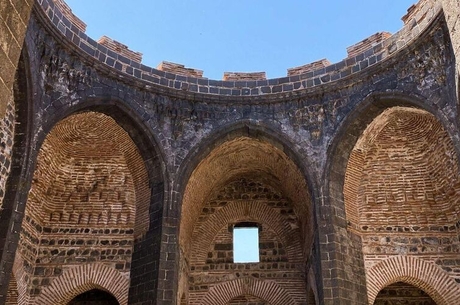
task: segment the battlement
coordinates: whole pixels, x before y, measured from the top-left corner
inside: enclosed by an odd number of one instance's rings
[[[242,81],[261,80],[266,80],[266,73],[264,72],[224,72],[223,79],[225,81]]]
[[[98,41],[98,43],[115,52],[120,54],[129,59],[135,62],[141,62],[142,60],[142,53],[133,51],[128,48],[129,47],[121,43],[106,36],[102,36]]]
[[[364,52],[372,48],[376,45],[380,43],[381,43],[387,39],[392,36],[392,34],[388,32],[378,32],[347,48],[348,58],[356,56],[359,54]]]
[[[155,68],[161,71],[172,73],[184,76],[186,76],[198,78],[202,78],[203,76],[203,71],[201,70],[190,68],[185,67],[184,65],[166,61],[163,61]]]
[[[404,23],[406,26],[412,20],[413,20],[417,23],[418,23],[426,17],[426,7],[428,6],[432,6],[431,0],[421,0],[416,3],[407,9],[407,14],[402,17],[401,19]]]
[[[300,66],[287,69],[287,76],[291,76],[303,74],[309,72],[323,68],[324,68],[331,65],[330,61],[324,58],[324,59],[319,60],[311,63]]]
[[[79,18],[74,14],[73,13],[70,7],[62,0],[53,0],[55,5],[64,16],[77,28],[82,32],[85,32],[86,30],[87,25]]]
[[[295,95],[298,90],[307,89],[333,82],[346,78],[367,69],[393,56],[421,35],[442,10],[440,3],[432,0],[422,0],[417,4],[408,9],[408,14],[402,18],[407,23],[397,33],[379,32],[347,48],[348,56],[339,62],[330,63],[326,58],[300,66],[287,69],[287,77],[267,79],[266,72],[225,72],[222,80],[215,80],[204,78],[202,70],[188,68],[183,65],[164,61],[156,68],[151,67],[141,64],[142,53],[131,51],[127,46],[105,36],[100,39],[99,43],[78,29],[68,7],[62,4],[62,0],[37,0],[43,11],[42,18],[47,18],[63,35],[67,42],[75,46],[77,51],[90,56],[107,68],[116,70],[123,75],[134,77],[150,86],[160,86],[163,90],[167,87],[179,95],[184,96],[193,95],[197,93],[205,95],[212,99],[217,96],[221,99],[225,96],[234,98],[236,96],[263,96],[269,94],[291,94]]]

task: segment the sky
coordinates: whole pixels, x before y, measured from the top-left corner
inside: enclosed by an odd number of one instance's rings
[[[87,24],[87,34],[96,40],[105,35],[126,45],[133,50],[143,53],[143,63],[154,68],[163,60],[183,64],[187,67],[204,70],[204,77],[212,79],[222,79],[224,71],[235,72],[254,72],[265,71],[268,78],[282,77],[287,75],[287,69],[325,58],[334,63],[346,58],[346,48],[377,32],[386,31],[392,33],[397,32],[403,25],[401,18],[415,0],[284,0],[104,0],[65,0],[75,14]]]

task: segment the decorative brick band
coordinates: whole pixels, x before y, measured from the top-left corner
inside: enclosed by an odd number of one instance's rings
[[[194,230],[192,251],[193,255],[193,263],[205,263],[207,252],[214,238],[222,227],[233,222],[245,220],[260,221],[268,226],[275,231],[281,241],[286,248],[290,262],[298,261],[302,259],[302,252],[298,238],[298,234],[291,234],[292,230],[288,222],[280,215],[262,201],[234,201],[229,203],[224,207],[210,217],[203,225]]]
[[[42,293],[37,297],[36,304],[47,305],[66,304],[76,296],[92,289],[100,289],[110,293],[117,299],[120,305],[126,305],[128,301],[129,279],[122,276],[119,272],[114,269],[101,264],[88,264],[66,270],[62,275],[52,281],[52,284],[44,289]]]
[[[242,278],[239,279],[223,283],[210,288],[209,292],[200,304],[203,305],[224,305],[233,299],[239,296],[249,295],[257,297],[272,305],[296,305],[295,301],[286,293],[286,291],[273,281],[263,281],[250,278]]]
[[[379,263],[369,270],[367,274],[367,287],[369,304],[373,304],[379,292],[387,286],[397,282],[404,282],[415,286],[425,291],[439,305],[453,305],[458,304],[460,293],[460,289],[456,282],[443,271],[434,264],[409,256],[395,256]]]

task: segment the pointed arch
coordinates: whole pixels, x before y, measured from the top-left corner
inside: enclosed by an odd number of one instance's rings
[[[178,176],[181,179],[174,185],[178,188],[174,191],[180,197],[175,200],[181,202],[181,216],[186,215],[190,220],[191,214],[186,210],[191,207],[186,203],[185,196],[188,194],[186,190],[191,180],[192,175],[204,160],[210,156],[214,158],[212,154],[222,147],[234,141],[236,142],[240,139],[248,139],[248,142],[260,144],[270,150],[277,151],[281,159],[284,159],[295,172],[293,180],[301,181],[306,187],[297,187],[299,193],[306,192],[301,195],[304,199],[302,203],[307,210],[306,217],[310,227],[309,232],[313,234],[315,226],[314,211],[313,204],[316,192],[314,174],[308,166],[309,161],[291,148],[296,146],[289,141],[287,136],[279,133],[268,126],[260,124],[256,125],[249,121],[240,121],[240,122],[223,126],[205,139],[190,152],[183,162],[183,166],[179,169]],[[179,238],[187,231],[190,236],[193,232],[192,227],[183,228],[185,222],[181,219]],[[189,223],[188,226],[193,226],[193,223]]]
[[[405,282],[425,291],[439,305],[451,305],[457,303],[460,295],[460,289],[457,283],[443,271],[438,267],[432,263],[424,261],[415,257],[409,256],[396,256],[382,261],[371,268],[367,273],[367,287],[369,304],[373,304],[379,292],[387,286],[397,282]]]
[[[111,293],[118,301],[122,305],[126,305],[128,301],[129,279],[123,276],[117,270],[98,263],[83,265],[66,270],[63,274],[53,280],[50,286],[45,287],[35,301],[38,304],[47,305],[66,304],[76,296],[92,289],[99,289]]]

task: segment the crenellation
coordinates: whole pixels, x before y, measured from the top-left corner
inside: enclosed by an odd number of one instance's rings
[[[203,78],[203,71],[198,69],[188,68],[183,65],[166,61],[162,61],[157,67],[158,70],[184,76],[198,78]]]
[[[140,63],[142,60],[142,53],[133,51],[128,48],[129,47],[121,43],[106,36],[102,36],[97,42],[102,45],[106,47],[110,50],[119,54],[134,62]]]
[[[347,47],[348,58],[354,57],[367,51],[373,49],[373,47],[377,46],[392,36],[392,34],[388,32],[378,32],[349,47]],[[377,54],[384,50],[383,48],[376,52],[371,55],[373,55]]]
[[[53,0],[53,1],[55,5],[58,9],[77,29],[83,33],[85,33],[87,25],[77,16],[73,13],[71,9],[64,0]]]
[[[266,80],[266,73],[264,72],[224,72],[224,74],[222,80],[227,81],[249,81]]]
[[[293,76],[303,74],[307,74],[308,72],[312,72],[320,69],[325,68],[331,65],[331,64],[328,59],[322,59],[317,61],[300,66],[292,68],[287,69],[287,76]]]
[[[164,61],[156,69],[141,64],[142,55],[105,36],[98,43],[84,33],[85,26],[62,0],[37,0],[31,18],[21,15],[19,19],[28,24],[23,51],[17,66],[9,58],[0,78],[10,87],[0,98],[6,114],[0,118],[0,258],[0,304],[101,304],[102,300],[116,304],[215,305],[393,304],[397,301],[413,305],[456,304],[460,296],[460,199],[458,104],[458,2],[449,0],[422,0],[408,10],[403,28],[393,35],[381,31],[348,48],[348,58],[334,64],[325,59],[288,69],[286,77],[267,79],[265,72],[225,72],[223,81],[203,78],[203,71]],[[235,262],[234,231],[245,226],[258,231],[257,258],[249,262]],[[0,0],[0,6],[9,10],[12,0]]]

